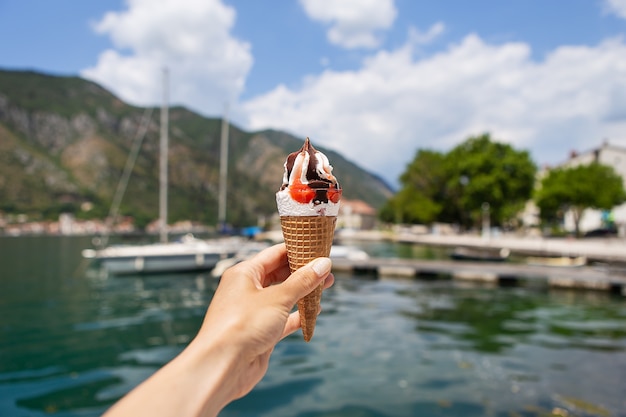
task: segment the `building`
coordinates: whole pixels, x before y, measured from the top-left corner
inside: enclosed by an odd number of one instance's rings
[[[622,177],[624,186],[626,189],[626,148],[618,146],[612,145],[606,140],[600,147],[592,149],[588,151],[579,153],[575,151],[572,151],[567,161],[558,166],[568,168],[585,165],[595,162],[612,167],[618,175]],[[580,229],[582,233],[603,227],[608,214],[618,228],[621,236],[624,236],[626,225],[626,203],[612,209],[610,213],[605,213],[599,210],[586,209],[580,221]],[[571,231],[575,230],[573,216],[571,213],[566,213],[564,226],[566,230]]]
[[[356,230],[370,230],[374,228],[376,221],[376,211],[372,206],[361,200],[348,200],[344,198],[341,202],[338,220],[337,228],[340,228]]]

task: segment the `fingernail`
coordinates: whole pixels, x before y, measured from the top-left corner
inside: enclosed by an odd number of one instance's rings
[[[312,268],[319,277],[323,276],[329,273],[331,268],[332,264],[331,260],[328,258],[320,258],[316,260],[315,260],[313,264],[312,263]]]

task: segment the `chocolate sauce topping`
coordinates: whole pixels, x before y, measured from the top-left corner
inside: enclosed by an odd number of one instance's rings
[[[317,207],[314,215],[337,215],[340,200],[342,195],[342,190],[336,178],[332,173],[333,169],[325,155],[314,148],[307,137],[301,149],[288,155],[284,165],[283,183],[276,195],[281,217],[284,213],[301,212],[301,207]],[[291,208],[285,211],[288,205]],[[329,209],[331,214],[326,214]]]
[[[333,184],[333,182],[326,178],[321,178],[316,169],[318,161],[316,155],[317,151],[310,142],[309,138],[307,137],[302,148],[298,151],[289,154],[286,161],[287,177],[289,178],[294,167],[294,164],[297,157],[301,152],[306,151],[309,155],[309,160],[306,178],[309,182],[309,186],[314,189],[323,188],[327,188]],[[338,183],[335,183],[335,188],[341,189]],[[282,189],[284,189],[289,184],[283,184]]]

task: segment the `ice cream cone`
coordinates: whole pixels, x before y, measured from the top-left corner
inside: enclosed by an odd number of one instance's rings
[[[281,225],[287,251],[290,268],[292,272],[305,265],[315,258],[329,256],[333,240],[336,221],[336,216],[281,216]],[[323,287],[322,283],[318,288],[305,297],[298,301],[298,307],[304,339],[307,342],[311,340],[315,328]]]

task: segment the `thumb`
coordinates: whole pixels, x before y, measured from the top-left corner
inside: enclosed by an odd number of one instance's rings
[[[314,260],[297,270],[282,283],[279,285],[281,294],[285,297],[285,300],[291,307],[300,299],[310,293],[321,284],[331,271],[332,263],[330,259],[326,257],[322,257]]]

